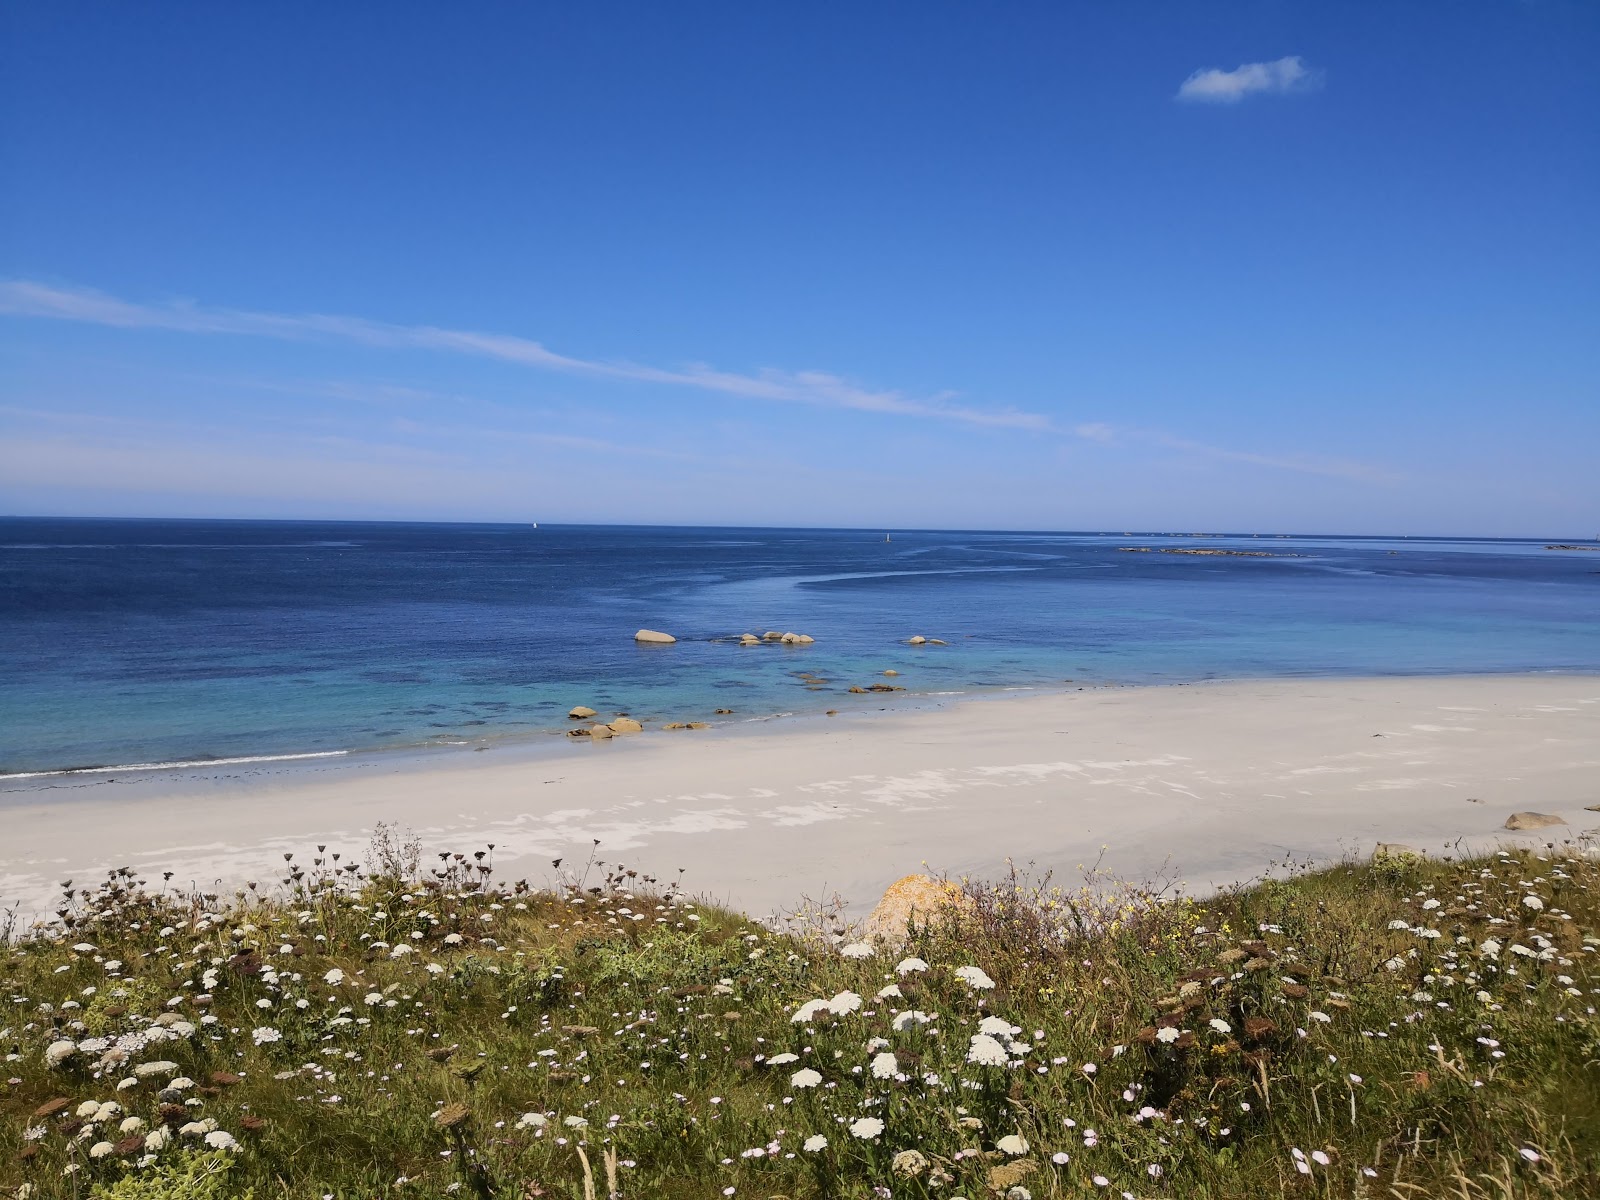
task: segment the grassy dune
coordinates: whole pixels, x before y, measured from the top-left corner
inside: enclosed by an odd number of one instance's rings
[[[846,943],[826,913],[806,913],[781,932],[695,902],[675,887],[600,862],[554,889],[496,881],[491,851],[427,858],[385,832],[362,865],[319,852],[271,886],[226,896],[188,894],[120,872],[94,888],[66,885],[56,923],[13,933],[0,955],[0,1039],[7,1081],[0,1098],[0,1197],[257,1197],[967,1197],[1576,1197],[1600,1195],[1600,1033],[1595,1015],[1600,867],[1551,853],[1337,865],[1191,902],[1095,878],[1069,893],[1022,876],[964,888],[963,898],[894,951]]]

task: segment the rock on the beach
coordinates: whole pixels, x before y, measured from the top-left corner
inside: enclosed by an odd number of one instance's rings
[[[1421,857],[1421,852],[1406,844],[1378,842],[1372,854],[1372,859],[1376,861],[1388,858],[1400,859]]]
[[[567,730],[567,736],[575,738],[591,736],[592,730],[586,727],[575,727]]]
[[[643,727],[641,723],[631,717],[618,717],[609,723],[610,732],[618,734],[642,732]]]
[[[1514,813],[1505,821],[1504,829],[1518,831],[1533,830],[1567,824],[1564,819],[1553,815],[1529,811]]]
[[[654,644],[670,644],[675,643],[677,639],[672,635],[657,631],[646,629],[640,629],[634,636],[634,640],[639,643]]]
[[[863,940],[885,942],[897,945],[904,942],[909,922],[926,923],[947,908],[967,909],[972,903],[957,884],[920,874],[913,874],[901,878],[890,885],[862,926]]]
[[[709,724],[704,722],[690,721],[692,722],[675,722],[664,725],[663,729],[672,731],[685,730],[702,730],[710,728]]]
[[[587,719],[596,715],[596,710],[586,706],[579,705],[572,708],[569,712],[569,719]]]
[[[589,728],[589,733],[592,738],[599,739],[607,739],[613,737],[613,731],[608,725],[602,724],[594,724]]]

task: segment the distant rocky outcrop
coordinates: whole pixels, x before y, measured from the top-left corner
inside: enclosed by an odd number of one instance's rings
[[[1563,818],[1554,815],[1528,811],[1514,813],[1505,821],[1504,829],[1515,831],[1528,831],[1568,824]]]
[[[1548,550],[1565,551],[1600,551],[1600,545],[1555,544],[1550,544],[1543,547]]]
[[[1133,546],[1131,547],[1118,547],[1119,552],[1137,552],[1148,553],[1153,552],[1197,556],[1271,557],[1308,557],[1307,555],[1235,550],[1215,548],[1166,548]]]
[[[646,644],[673,644],[678,640],[674,636],[663,632],[646,629],[641,629],[633,636],[636,642]]]

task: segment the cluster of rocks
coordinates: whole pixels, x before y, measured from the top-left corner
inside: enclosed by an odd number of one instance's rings
[[[790,631],[786,632],[769,630],[758,636],[751,633],[742,634],[738,639],[739,645],[748,646],[769,643],[788,645],[806,645],[815,643],[815,637]]]
[[[639,733],[644,729],[641,723],[625,714],[619,714],[610,722],[574,727],[568,730],[568,737],[586,737],[604,739],[621,734]],[[570,720],[586,721],[597,715],[595,710],[587,706],[579,705],[570,710],[568,716]]]
[[[867,686],[853,685],[848,690],[851,694],[882,693],[905,691],[904,687],[883,683],[875,683]]]
[[[949,644],[946,641],[935,638],[928,638],[921,635],[915,635],[906,640],[906,644],[915,646],[930,645],[944,646]]]
[[[619,714],[608,723],[591,723],[572,727],[567,730],[567,736],[574,738],[608,739],[615,736],[643,732],[643,724],[626,714]],[[583,704],[569,709],[568,720],[588,722],[597,715],[596,710]],[[662,726],[662,730],[703,730],[711,727],[709,723],[697,721],[667,723]],[[733,710],[724,708],[716,710],[719,714],[730,714]]]

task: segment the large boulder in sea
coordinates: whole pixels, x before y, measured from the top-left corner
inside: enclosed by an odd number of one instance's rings
[[[592,708],[582,705],[572,707],[568,714],[569,719],[577,720],[590,718],[596,716],[596,711]]]
[[[637,643],[648,644],[673,644],[678,640],[672,635],[662,632],[646,629],[641,629],[634,635],[634,639]]]
[[[641,732],[643,728],[641,723],[630,717],[623,716],[616,718],[610,722],[608,728],[613,733],[620,734]]]
[[[608,725],[602,724],[593,724],[589,730],[590,736],[595,739],[610,739],[613,735],[613,731]]]
[[[1515,831],[1528,831],[1567,824],[1564,819],[1558,816],[1529,811],[1514,813],[1505,821],[1504,829]]]
[[[913,874],[901,878],[890,885],[862,926],[863,940],[899,945],[905,943],[908,927],[913,921],[920,925],[935,919],[945,912],[970,910],[972,901],[957,884],[922,874]]]
[[[913,645],[924,645],[928,640],[922,635],[915,635],[908,639],[908,644]]]

